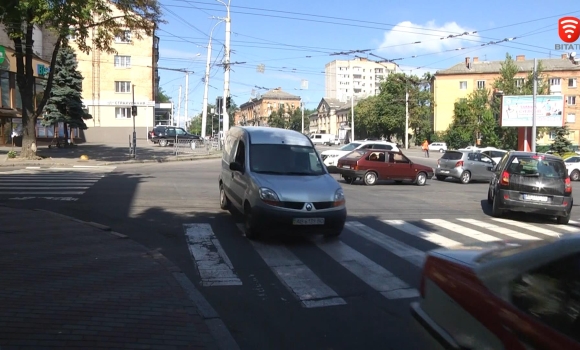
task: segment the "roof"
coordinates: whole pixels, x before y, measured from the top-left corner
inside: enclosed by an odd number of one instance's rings
[[[319,107],[320,109],[320,105],[325,102],[329,107],[330,109],[334,109],[338,111],[351,108],[351,103],[350,101],[346,102],[343,102],[338,99],[334,98],[328,98],[324,97],[326,98],[322,98],[318,106],[317,111]],[[358,101],[354,100],[354,105],[356,105]]]
[[[238,127],[244,130],[250,135],[250,144],[284,144],[304,146],[312,146],[310,139],[305,135],[304,135],[299,132],[292,130],[278,128],[253,126]]]
[[[435,75],[477,74],[494,73],[499,73],[499,72],[504,61],[482,61],[470,63],[470,68],[467,67],[465,62],[459,63],[447,69],[437,71]],[[557,58],[539,59],[537,63],[541,62],[545,72],[566,71],[580,71],[580,64],[573,64],[570,59]],[[515,65],[519,67],[519,72],[533,72],[534,60],[526,60],[520,61],[514,60]]]
[[[280,88],[275,88],[277,89],[272,89],[261,95],[260,99],[270,99],[289,100],[301,100],[300,96],[294,95],[284,91]]]

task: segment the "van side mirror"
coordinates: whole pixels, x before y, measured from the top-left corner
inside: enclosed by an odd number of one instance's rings
[[[230,170],[235,171],[243,172],[243,168],[241,164],[237,162],[231,162],[229,166]]]

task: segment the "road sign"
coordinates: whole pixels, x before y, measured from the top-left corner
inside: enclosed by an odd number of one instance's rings
[[[4,47],[0,45],[0,64],[4,63],[6,56],[5,48]]]

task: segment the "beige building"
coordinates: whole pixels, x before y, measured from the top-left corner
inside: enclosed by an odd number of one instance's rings
[[[315,133],[330,134],[338,136],[340,139],[344,139],[351,129],[351,111],[353,106],[350,102],[342,102],[338,99],[328,98],[324,97],[320,102],[317,108],[317,115],[310,115],[310,132]],[[354,106],[356,106],[356,101],[355,99]]]
[[[355,100],[364,98],[370,96],[378,95],[380,84],[391,73],[396,73],[397,69],[396,64],[389,62],[380,62],[371,61],[365,58],[356,58],[352,60],[335,60],[325,65],[325,97],[345,102],[352,97],[354,93]]]
[[[301,104],[301,97],[289,93],[284,91],[279,87],[249,100],[238,107],[240,111],[235,114],[234,121],[235,125],[267,126],[269,117],[273,111],[277,111],[281,108],[289,113],[293,110],[299,108]]]
[[[476,57],[467,57],[464,62],[457,64],[450,68],[436,72],[434,84],[434,119],[433,124],[435,133],[447,130],[453,119],[455,102],[468,97],[474,90],[483,88],[493,91],[493,83],[499,76],[501,65],[504,61],[481,61]],[[563,123],[569,126],[570,133],[569,137],[574,145],[580,145],[580,93],[578,84],[580,79],[580,64],[564,54],[560,57],[555,58],[537,59],[542,62],[544,73],[549,85],[550,94],[562,95],[564,100]],[[526,59],[524,55],[517,55],[514,60],[520,71],[516,75],[516,85],[523,84],[528,75],[533,69],[534,59]],[[540,145],[550,144],[556,135],[552,134],[543,137],[536,142]]]
[[[142,39],[137,39],[135,34],[128,30],[114,38],[113,48],[118,52],[111,54],[93,49],[87,55],[77,49],[78,68],[84,78],[83,83],[83,102],[94,119],[87,121],[88,129],[83,131],[86,141],[113,143],[117,142],[126,143],[133,130],[133,118],[131,114],[131,107],[134,99],[138,114],[135,118],[135,122],[138,139],[146,139],[148,131],[154,126],[158,124],[155,119],[155,100],[159,79],[157,67],[159,56],[159,38],[155,36],[148,36],[144,34]],[[74,39],[74,29],[71,29],[71,38]],[[73,39],[70,46],[76,47]],[[90,45],[91,37],[86,40]]]

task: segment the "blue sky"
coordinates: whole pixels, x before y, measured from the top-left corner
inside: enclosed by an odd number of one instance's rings
[[[259,93],[278,87],[302,97],[308,108],[315,108],[324,94],[324,65],[336,59],[349,59],[355,56],[330,55],[334,53],[355,50],[372,50],[358,55],[377,60],[367,53],[390,59],[403,58],[396,61],[406,73],[421,74],[426,71],[434,72],[461,62],[467,57],[477,57],[481,60],[502,60],[506,53],[534,58],[558,57],[564,52],[554,51],[554,44],[562,43],[558,36],[557,20],[564,15],[580,16],[580,5],[572,9],[570,1],[554,0],[540,9],[528,2],[491,0],[482,6],[477,3],[446,0],[403,2],[398,3],[375,0],[346,1],[332,0],[274,2],[262,0],[243,2],[234,0],[231,4],[231,62],[241,62],[232,66],[231,79],[231,93],[235,102],[239,105],[249,100],[253,91]],[[188,119],[200,113],[203,99],[203,85],[209,33],[218,20],[211,17],[225,17],[225,6],[215,0],[161,0],[162,10],[167,23],[160,26],[158,33],[160,40],[160,68],[192,70],[189,81]],[[225,23],[220,23],[214,30],[211,57],[212,66],[210,76],[209,100],[212,104],[216,97],[223,94],[223,68],[218,65],[223,58],[223,46],[225,35]],[[161,69],[161,86],[177,105],[179,85],[185,93],[185,74]],[[450,35],[474,31],[478,33],[440,40]],[[480,45],[507,38],[516,38],[500,44]],[[302,80],[308,80],[308,90],[301,89]],[[266,66],[263,74],[256,71],[259,64]]]

